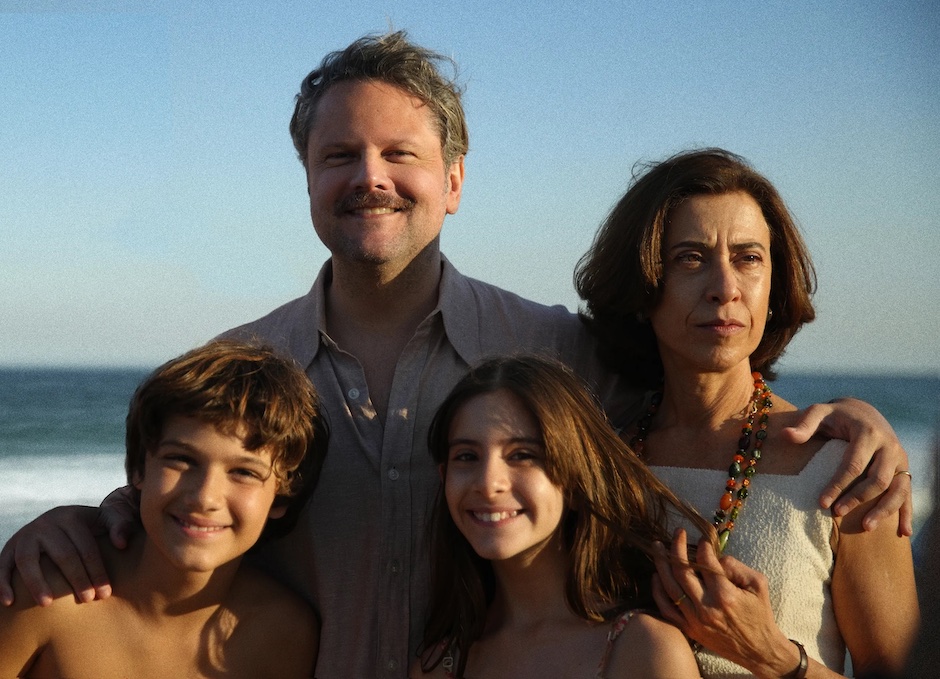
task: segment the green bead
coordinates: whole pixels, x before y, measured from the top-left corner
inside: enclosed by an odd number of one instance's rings
[[[730,530],[726,529],[720,531],[718,535],[719,554],[723,551],[727,543],[730,536]]]
[[[753,477],[756,472],[756,468],[752,466],[748,466],[744,471],[745,478],[749,478]]]
[[[729,517],[730,521],[736,521],[738,517],[739,513],[739,508],[736,507],[731,510]]]
[[[766,439],[767,437],[767,431],[763,429],[758,431],[755,435],[757,439],[762,440]]]
[[[741,500],[745,500],[749,495],[749,490],[745,487],[741,487],[737,492],[737,497]]]
[[[741,473],[741,467],[739,462],[733,462],[729,469],[729,476],[733,478],[737,478]]]

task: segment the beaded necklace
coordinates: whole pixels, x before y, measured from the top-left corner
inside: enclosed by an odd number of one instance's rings
[[[723,551],[746,499],[749,495],[751,480],[756,473],[757,462],[761,459],[761,449],[766,438],[769,413],[773,406],[771,390],[759,372],[753,372],[754,390],[732,463],[729,468],[729,477],[713,518],[713,524],[718,532],[719,552]],[[638,421],[635,433],[630,443],[636,454],[640,457],[653,418],[662,402],[663,395],[661,391],[653,394],[650,406],[646,414]],[[756,420],[757,426],[753,448],[751,448],[751,438]]]

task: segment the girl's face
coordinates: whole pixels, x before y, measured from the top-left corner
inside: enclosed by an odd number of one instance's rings
[[[474,396],[459,407],[450,425],[448,457],[444,482],[445,497],[453,520],[479,556],[493,561],[519,558],[531,560],[555,537],[565,509],[563,490],[548,479],[545,468],[545,453],[538,425],[529,410],[514,393],[504,390]]]
[[[650,317],[665,368],[713,372],[722,372],[749,362],[749,358],[759,345],[766,325],[771,285],[770,230],[759,205],[750,195],[741,191],[716,195],[697,195],[690,198],[673,211],[665,231],[662,255],[664,276],[662,297]]]

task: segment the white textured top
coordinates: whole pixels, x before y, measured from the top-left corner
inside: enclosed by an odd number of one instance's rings
[[[833,523],[831,512],[819,508],[818,497],[840,462],[846,442],[831,440],[823,446],[798,475],[763,474],[758,470],[752,481],[750,494],[740,514],[724,551],[768,577],[771,602],[777,624],[786,636],[801,642],[809,655],[836,672],[844,672],[845,646],[838,629],[833,610],[830,588],[834,557],[830,545]],[[710,522],[727,479],[726,471],[652,466],[651,470],[679,496],[691,504]],[[704,650],[697,654],[703,678],[710,679],[753,676],[743,668]]]

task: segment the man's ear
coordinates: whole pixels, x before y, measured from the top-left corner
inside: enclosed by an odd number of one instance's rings
[[[283,518],[286,513],[288,506],[286,502],[280,503],[275,502],[269,511],[268,516],[269,519],[278,519]]]
[[[460,155],[451,165],[447,172],[448,182],[448,187],[446,203],[446,210],[447,214],[455,214],[459,206],[462,193],[462,188],[464,177],[464,156]]]

